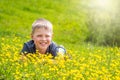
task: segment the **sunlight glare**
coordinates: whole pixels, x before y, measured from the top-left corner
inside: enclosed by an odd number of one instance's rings
[[[109,7],[110,3],[109,4],[109,0],[97,0],[96,3],[98,6],[104,8]]]
[[[95,1],[90,1],[90,6],[93,8],[106,9],[106,10],[111,8],[112,6],[112,0],[93,0]]]

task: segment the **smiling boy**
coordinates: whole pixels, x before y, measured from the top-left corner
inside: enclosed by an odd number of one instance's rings
[[[32,26],[32,30],[31,37],[33,39],[28,42],[24,43],[23,49],[22,49],[21,53],[36,53],[36,51],[37,49],[40,54],[44,54],[49,53],[53,55],[51,56],[57,56],[58,48],[58,46],[52,41],[53,33],[53,28],[51,22],[45,19],[42,18],[38,19],[37,20],[33,22]],[[63,53],[65,49],[63,48],[62,47],[63,51]]]

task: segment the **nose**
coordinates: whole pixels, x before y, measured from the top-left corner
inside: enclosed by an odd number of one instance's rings
[[[42,38],[43,41],[47,39],[46,38],[44,35]]]

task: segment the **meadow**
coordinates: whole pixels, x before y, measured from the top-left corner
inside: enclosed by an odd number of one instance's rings
[[[32,1],[26,0],[18,0],[20,1],[12,0],[0,0],[0,80],[120,80],[120,66],[119,68],[120,62],[120,48],[116,46],[112,47],[108,46],[100,46],[85,42],[85,40],[89,34],[88,29],[86,24],[87,18],[88,20],[87,11],[83,8],[84,6],[81,0],[49,0],[30,0]],[[64,46],[68,52],[64,55],[66,56],[61,56],[54,58],[56,59],[51,59],[51,55],[47,56],[45,55],[41,55],[37,53],[33,55],[30,54],[25,57],[21,57],[23,56],[19,54],[24,42],[30,40],[30,35],[32,22],[36,19],[41,17],[49,20],[53,23],[54,29],[54,35],[53,40],[57,43]]]
[[[2,49],[1,47],[0,64],[0,79],[5,80],[119,80],[120,78],[120,66],[119,68],[120,62],[120,48],[116,47],[112,48],[108,47],[109,48],[86,48],[86,50],[81,52],[72,50],[67,50],[67,52],[65,56],[59,56],[54,59],[53,60],[51,55],[48,55],[48,56],[37,53],[33,55],[34,54],[30,54],[25,57],[23,57],[18,52],[22,45],[21,43],[20,45],[21,39],[20,37],[16,37],[11,40],[4,38],[2,38],[1,43]],[[10,42],[12,42],[11,44],[7,44]],[[15,43],[14,45],[12,44]]]

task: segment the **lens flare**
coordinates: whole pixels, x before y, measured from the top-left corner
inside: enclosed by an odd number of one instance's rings
[[[110,0],[96,0],[96,4],[98,7],[105,8],[110,7]]]

